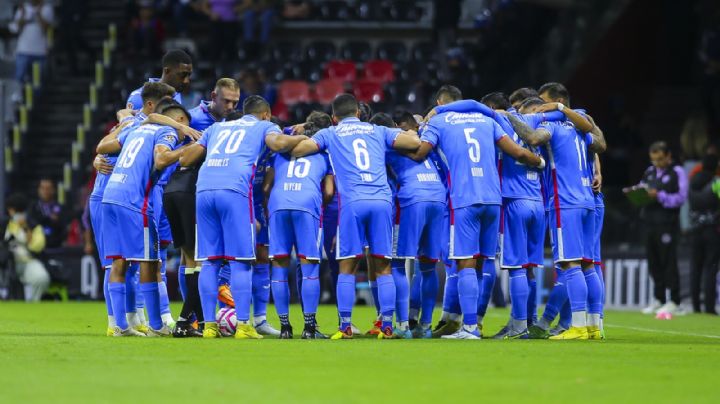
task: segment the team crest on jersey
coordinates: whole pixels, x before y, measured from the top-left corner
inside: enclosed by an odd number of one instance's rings
[[[176,137],[170,134],[168,134],[164,136],[164,138],[165,140],[174,144],[176,141]]]

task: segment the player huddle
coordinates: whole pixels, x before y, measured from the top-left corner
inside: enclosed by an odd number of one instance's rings
[[[328,338],[318,330],[315,317],[320,298],[320,261],[326,256],[336,292],[339,327],[330,339],[348,339],[358,332],[351,319],[356,296],[355,275],[360,259],[366,259],[378,318],[370,333],[380,338],[425,338],[478,339],[495,278],[495,261],[510,274],[511,319],[494,338],[601,339],[604,287],[600,265],[600,237],[603,212],[599,158],[606,146],[602,132],[584,111],[570,109],[568,91],[559,83],[547,83],[537,91],[527,88],[515,91],[509,99],[502,93],[491,93],[479,101],[463,100],[459,89],[446,85],[437,90],[436,105],[423,118],[404,113],[396,124],[388,114],[374,114],[349,94],[338,95],[332,103],[332,116],[314,111],[305,123],[282,129],[272,121],[270,106],[261,96],[247,96],[238,113],[239,87],[233,79],[219,79],[209,101],[187,112],[175,99],[190,80],[191,60],[184,52],[170,51],[163,60],[163,77],[132,93],[127,109],[117,112],[121,123],[98,144],[96,165],[99,171],[90,204],[98,248],[106,266],[105,293],[109,319],[108,336],[223,336],[215,316],[219,305],[235,307],[235,338],[294,337],[289,318],[289,271],[295,271],[304,319],[303,339]],[[546,228],[549,233],[558,278],[541,319],[536,319],[534,267],[542,266]],[[165,277],[166,246],[172,241],[182,252],[180,281],[184,304],[176,323],[170,313]],[[442,318],[432,331],[432,317],[439,286],[436,265],[444,266],[446,276]],[[271,290],[281,325],[279,332],[267,322],[265,311]],[[418,270],[410,284],[404,270],[408,259],[416,260]],[[300,265],[290,268],[293,250]],[[551,324],[559,313],[561,318],[552,330]],[[149,316],[145,325],[143,302]],[[201,331],[192,326],[197,319]]]

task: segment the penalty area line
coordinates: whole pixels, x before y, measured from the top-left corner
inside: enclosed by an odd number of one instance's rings
[[[619,328],[638,331],[647,332],[660,333],[685,336],[701,337],[708,338],[716,339],[720,339],[720,335],[701,334],[684,332],[673,331],[656,329],[640,327],[628,326],[606,323],[605,326],[615,328]]]

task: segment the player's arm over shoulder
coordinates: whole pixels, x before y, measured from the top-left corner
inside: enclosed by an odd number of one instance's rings
[[[592,130],[588,132],[592,140],[592,142],[588,145],[588,149],[593,152],[598,154],[605,152],[607,148],[607,144],[605,139],[604,134],[601,129],[597,126],[591,116],[585,115],[587,119],[592,125]]]
[[[122,123],[117,125],[111,130],[109,134],[104,137],[99,143],[96,148],[96,152],[100,154],[113,154],[118,153],[122,150],[122,145],[119,140],[119,135],[122,131],[124,129],[131,125],[133,123],[130,121],[126,121]]]
[[[153,150],[155,167],[157,170],[161,170],[177,162],[184,148],[174,149],[178,142],[178,137],[176,132],[168,127],[168,130],[159,130],[156,136],[154,151]]]
[[[303,157],[326,149],[327,145],[327,137],[330,133],[328,128],[316,132],[310,139],[306,136],[301,136],[305,138],[293,147],[290,153],[292,157]]]
[[[282,130],[275,124],[271,124],[264,130],[265,138],[265,143],[268,148],[274,152],[283,153],[288,152],[297,146],[302,140],[307,139],[307,137],[303,135],[297,136],[286,135],[282,134]]]

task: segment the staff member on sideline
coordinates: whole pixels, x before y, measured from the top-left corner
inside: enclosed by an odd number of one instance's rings
[[[648,187],[648,194],[654,201],[642,208],[641,217],[645,223],[646,233],[646,251],[649,270],[654,282],[654,302],[642,311],[646,314],[684,314],[679,306],[680,300],[679,274],[677,260],[677,242],[679,234],[679,213],[681,205],[686,201],[688,192],[688,179],[681,166],[673,163],[672,155],[666,142],[659,141],[652,143],[649,149],[651,165],[644,173],[640,183]],[[666,297],[666,289],[670,289],[670,302]]]

